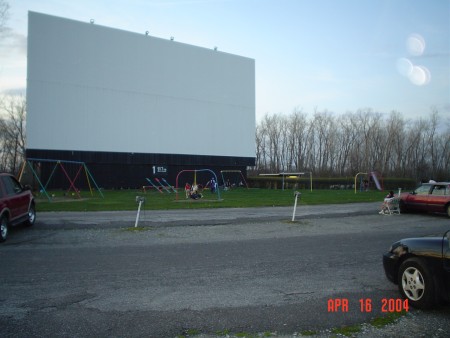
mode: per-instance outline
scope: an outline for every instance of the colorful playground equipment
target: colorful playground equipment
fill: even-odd
[[[158,186],[156,186],[150,178],[146,178],[146,179],[154,189],[162,194],[163,194],[163,193]],[[145,191],[146,186],[143,187],[144,191]]]
[[[159,179],[155,177],[154,180],[158,185],[155,184],[150,178],[146,178],[146,179],[155,190],[161,192],[159,193],[163,193],[163,190],[167,192],[167,193],[171,193],[172,191],[176,193],[177,192],[174,187],[167,182],[168,181],[163,178]],[[148,186],[143,186],[144,192]]]
[[[183,170],[181,171],[177,174],[175,187],[176,193],[176,199],[178,200],[179,180],[180,176],[186,173],[191,173],[195,174],[193,175],[192,186],[199,186],[198,182],[197,181],[197,173],[207,173],[211,174],[211,177],[214,178],[215,182],[218,182],[216,174],[211,170],[209,169],[198,169],[194,170]],[[217,199],[220,200],[220,189],[214,189],[217,193]]]
[[[44,159],[32,158],[28,158],[23,164],[19,174],[19,181],[21,180],[24,173],[27,167],[29,168],[39,185],[41,192],[47,197],[49,201],[52,201],[51,197],[48,195],[47,190],[49,184],[58,168],[60,168],[64,175],[67,179],[69,183],[68,194],[72,189],[79,199],[81,197],[79,191],[81,190],[76,187],[76,182],[80,178],[80,174],[84,171],[91,195],[93,195],[93,191],[91,181],[103,199],[104,196],[101,190],[98,186],[89,170],[87,166],[84,162],[61,160]],[[45,184],[41,180],[38,174],[35,169],[35,167],[38,167],[41,162],[55,163],[55,165]],[[77,168],[75,176],[71,177],[66,169],[66,165],[73,165]]]

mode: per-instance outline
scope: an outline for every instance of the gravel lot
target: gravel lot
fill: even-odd
[[[198,244],[236,243],[235,248],[240,248],[239,243],[256,240],[266,244],[276,239],[288,245],[290,237],[301,236],[313,238],[332,236],[336,242],[339,239],[364,238],[370,225],[371,231],[387,234],[407,234],[413,230],[417,233],[428,233],[432,222],[434,229],[441,229],[448,226],[448,219],[442,216],[424,215],[384,216],[376,214],[380,203],[361,203],[363,204],[319,206],[302,206],[297,210],[296,222],[291,222],[292,208],[263,208],[211,210],[157,211],[143,211],[140,225],[151,230],[137,233],[125,230],[134,226],[136,212],[66,213],[42,213],[38,215],[38,222],[35,227],[17,232],[4,247],[9,251],[19,251],[37,249],[57,251],[61,249],[69,250],[107,250],[112,247],[116,249],[138,247],[152,247],[156,250],[160,246],[191,246],[196,248]],[[375,327],[367,323],[355,325],[356,330],[352,337],[450,337],[450,306],[446,305],[431,311],[423,311],[413,310],[390,323],[381,327]],[[342,336],[343,330],[335,332],[334,325],[323,325],[321,330],[312,332],[312,337],[331,337]],[[94,301],[100,307],[115,299],[106,292],[99,292],[98,296],[84,301],[94,306]],[[300,337],[307,332],[294,332],[288,329],[289,335],[280,335],[275,332],[262,332],[255,336],[292,337]],[[397,294],[393,286],[381,279],[381,270],[376,272],[380,280],[375,288],[381,287],[391,291],[390,295]],[[226,332],[218,336],[199,334],[192,332],[185,332],[185,336],[205,338],[227,336]],[[3,305],[8,304],[8,294],[3,295]],[[338,284],[347,288],[351,287],[340,279]],[[397,224],[393,227],[389,217],[395,217]],[[59,304],[57,296],[50,305]],[[252,296],[252,288],[248,288],[248,296]],[[312,318],[317,323],[318,313]],[[283,327],[283,322],[278,322],[277,327]],[[238,305],[243,299],[234,299]],[[130,303],[131,309],[138,305]],[[96,291],[96,287],[91,287],[91,292]],[[380,247],[385,248],[383,239]],[[230,297],[227,301],[232,302],[234,298]],[[41,283],[41,288],[45,288],[45,283]],[[38,304],[35,300],[30,306]],[[244,335],[235,333],[239,338]],[[361,271],[365,275],[370,271]],[[75,298],[75,304],[81,303]],[[349,279],[350,285],[355,280]],[[131,296],[133,292],[124,294]],[[69,295],[65,298],[72,300]],[[319,279],[313,283],[320,283]],[[335,248],[342,247],[337,244]],[[174,305],[181,306],[179,302]],[[5,313],[9,313],[5,307]]]

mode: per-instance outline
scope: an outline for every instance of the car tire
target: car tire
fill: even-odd
[[[399,203],[399,208],[401,213],[407,213],[408,210],[407,210],[405,202],[404,203],[401,199]]]
[[[34,225],[36,218],[36,209],[34,204],[33,202],[30,206],[28,213],[28,218],[26,222],[25,223],[26,226],[30,226]]]
[[[435,302],[435,284],[432,275],[423,260],[419,258],[410,258],[403,262],[400,266],[398,274],[398,286],[400,292],[404,298],[408,299],[410,305],[420,309],[427,309],[433,306]]]
[[[0,218],[0,242],[1,242],[5,241],[8,235],[8,221],[6,217],[4,216]]]

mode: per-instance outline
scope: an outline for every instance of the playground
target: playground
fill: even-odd
[[[184,202],[177,202],[175,193],[162,193],[154,189],[135,189],[109,190],[103,191],[104,198],[97,194],[91,195],[89,190],[79,190],[80,198],[76,195],[67,196],[66,190],[49,190],[48,195],[53,196],[50,202],[45,195],[37,193],[37,212],[48,211],[103,211],[126,210],[137,210],[136,196],[145,197],[145,204],[141,207],[145,210],[199,209],[204,208],[233,208],[294,206],[294,190],[238,188],[227,190],[220,188],[221,201],[217,201],[217,194],[213,194],[208,190],[203,191],[204,198],[198,200],[186,201],[184,188],[183,186],[179,192],[179,198]],[[332,204],[383,201],[385,191],[372,190],[367,192],[355,194],[352,190],[327,190],[300,190],[302,195],[299,201],[299,207],[304,204],[309,205]]]
[[[217,201],[222,201],[221,194],[221,189],[228,191],[237,188],[248,188],[248,185],[243,174],[240,170],[222,170],[219,177],[214,171],[208,169],[188,169],[179,171],[176,177],[175,185],[171,185],[165,178],[161,177],[145,178],[149,185],[145,185],[142,187],[145,192],[152,189],[162,194],[167,193],[169,194],[174,193],[177,202],[189,202],[201,200],[210,202]],[[182,193],[184,189],[184,194]]]
[[[303,189],[295,185],[291,186],[285,185],[285,174],[274,179],[282,180],[282,189],[250,188],[242,172],[238,170],[223,170],[218,174],[207,168],[203,169],[182,170],[178,173],[174,182],[169,182],[165,177],[149,176],[142,179],[142,186],[138,189],[103,190],[97,184],[93,176],[85,163],[81,162],[35,159],[28,159],[21,170],[21,174],[32,178],[36,182],[33,190],[37,201],[37,211],[97,211],[136,210],[138,199],[141,207],[146,210],[194,209],[199,208],[229,208],[293,206],[295,192],[301,192],[299,204],[332,204],[382,201],[385,194],[383,187],[383,178],[377,172],[359,173],[354,177],[354,189],[312,189],[312,176],[307,179],[308,183]],[[39,178],[39,164],[43,161],[50,161],[54,168],[44,183]],[[51,189],[51,182],[57,175],[65,187],[60,189]]]
[[[98,186],[93,176],[84,162],[44,159],[28,158],[22,165],[19,175],[19,181],[23,181],[23,176],[28,176],[28,178],[32,183],[33,186],[39,190],[39,194],[46,197],[49,202],[55,201],[56,199],[63,200],[68,200],[65,198],[72,196],[81,199],[80,190],[78,186],[80,180],[84,181],[84,179],[92,198],[94,194],[95,189],[103,199],[103,194],[101,190]],[[49,185],[54,177],[54,176],[58,176],[62,177],[67,187],[63,195],[64,199],[61,199],[61,195],[53,193],[49,194],[48,191]],[[41,181],[39,173],[42,162],[49,163],[54,167],[45,182]]]

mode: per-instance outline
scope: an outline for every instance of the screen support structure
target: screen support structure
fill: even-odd
[[[73,189],[76,194],[80,199],[79,189],[76,188],[75,184],[81,173],[84,170],[88,184],[91,195],[93,196],[93,189],[91,183],[92,182],[103,199],[104,196],[101,190],[98,186],[93,176],[89,170],[84,162],[74,161],[60,160],[44,159],[32,158],[28,158],[22,166],[19,176],[19,181],[20,181],[27,165],[31,171],[34,177],[37,181],[42,192],[47,198],[50,202],[52,201],[51,197],[47,194],[47,188],[52,178],[58,167],[60,168],[64,175],[67,179],[70,185],[67,192]],[[33,163],[39,163],[41,162],[56,163],[50,175],[44,185],[33,166]],[[75,176],[72,179],[64,166],[66,164],[74,164],[79,166]]]

